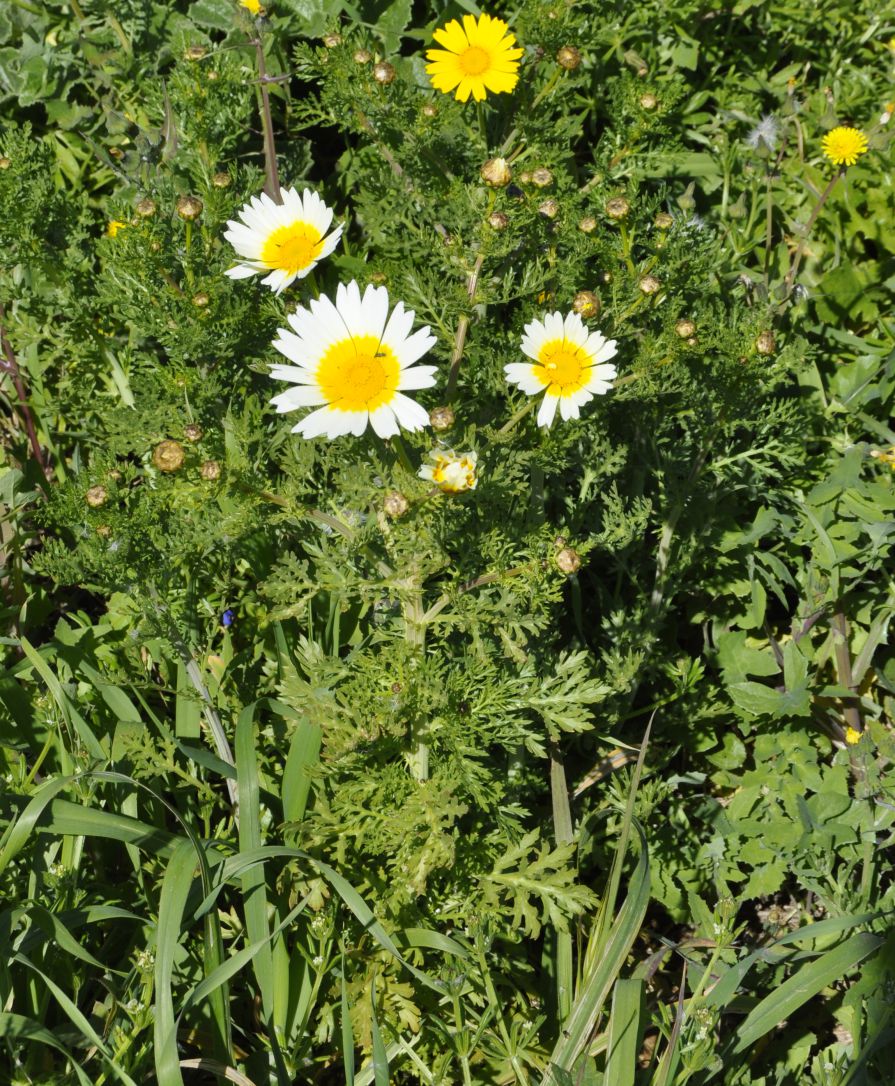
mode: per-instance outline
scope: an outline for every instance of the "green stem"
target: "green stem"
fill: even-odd
[[[791,264],[784,281],[786,289],[785,302],[791,293],[793,284],[799,269],[804,250],[813,227],[822,208],[831,194],[837,183],[845,174],[845,169],[841,169],[828,183],[812,212],[807,223],[801,240],[792,258]]]
[[[413,657],[421,660],[425,650],[425,617],[423,612],[422,595],[421,591],[417,590],[405,600],[403,608],[405,627],[405,639]],[[429,749],[427,741],[427,723],[416,715],[411,728],[411,750],[407,758],[413,778],[421,782],[429,780]]]
[[[458,1045],[462,1043],[463,1047],[459,1049],[459,1055],[463,1072],[464,1086],[473,1086],[469,1061],[468,1044],[468,1032],[465,1027],[460,1006],[459,995],[455,992],[452,997],[455,1027],[454,1032],[454,1039]]]
[[[555,841],[558,846],[571,843],[573,839],[573,829],[568,787],[561,753],[555,744],[550,745],[550,780]],[[572,935],[570,928],[556,931],[556,992],[558,1021],[564,1024],[571,1011],[574,979],[573,972]]]
[[[414,469],[411,462],[403,441],[399,435],[395,434],[390,440],[401,465],[408,474],[415,475]]]
[[[264,187],[269,196],[278,203],[282,203],[272,116],[262,40],[258,37],[255,41],[257,63],[259,76],[260,107],[263,131],[266,179]]]
[[[527,403],[514,414],[506,424],[496,432],[500,435],[504,435],[510,432],[516,425],[520,421],[533,411],[539,405],[539,401],[535,399],[530,399]]]

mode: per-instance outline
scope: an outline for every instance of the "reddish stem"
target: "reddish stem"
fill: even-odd
[[[32,452],[45,482],[49,482],[43,458],[43,454],[39,443],[32,413],[28,404],[27,394],[19,366],[11,344],[6,334],[5,321],[5,308],[0,302],[0,345],[2,352],[0,359],[0,372],[10,375],[19,402],[19,406]]]

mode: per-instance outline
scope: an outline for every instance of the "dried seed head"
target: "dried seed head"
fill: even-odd
[[[107,525],[99,525],[96,529],[96,533],[100,536],[106,538],[111,534],[111,528]]]
[[[691,336],[686,341],[687,345],[692,348],[696,346],[698,342],[697,336]]]
[[[642,109],[649,111],[656,109],[659,103],[657,97],[651,93],[645,93],[640,97],[639,102]]]
[[[336,33],[325,34],[322,40],[325,47],[329,49],[334,48],[341,44],[341,36]]]
[[[161,249],[161,243],[156,240],[152,240],[149,247],[151,252],[158,253]]]
[[[87,490],[86,495],[86,501],[89,506],[93,508],[98,508],[104,505],[109,497],[106,488],[101,485],[95,485]]]
[[[591,318],[595,317],[599,314],[601,306],[600,299],[594,292],[587,290],[582,290],[575,295],[573,301],[573,310],[581,316],[585,318]]]
[[[169,473],[177,471],[182,465],[184,461],[184,449],[179,442],[171,440],[164,440],[153,450],[152,461],[153,465],[160,471]]]
[[[203,203],[196,197],[188,195],[179,198],[176,204],[176,210],[178,215],[186,221],[190,221],[194,220],[200,216],[203,210]]]
[[[626,198],[620,196],[611,198],[607,201],[605,206],[606,214],[611,218],[615,220],[622,220],[630,213],[630,204]]]
[[[512,177],[512,172],[505,158],[499,157],[487,160],[482,166],[480,172],[481,178],[489,185],[493,187],[504,187],[509,183]]]
[[[559,549],[560,549],[566,546],[566,539],[563,535],[558,535],[554,541],[554,545]]]
[[[368,49],[360,48],[353,53],[353,60],[358,64],[368,64],[372,58],[372,55]]]
[[[429,413],[429,421],[432,429],[438,432],[442,432],[448,430],[454,425],[455,419],[455,414],[453,409],[446,405],[435,408]]]
[[[373,70],[374,79],[383,86],[391,84],[396,79],[396,69],[392,64],[386,61],[380,61],[375,64]]]
[[[492,229],[499,231],[505,229],[509,223],[509,218],[504,212],[493,212],[488,219],[488,223]]]
[[[212,178],[212,182],[213,186],[222,189],[229,188],[233,180],[227,171],[221,171],[214,174]]]
[[[647,295],[652,295],[659,291],[661,284],[657,277],[650,274],[643,277],[638,284],[641,291]]]
[[[551,198],[543,202],[538,208],[538,212],[542,215],[550,219],[556,218],[560,210],[560,205],[555,199]]]
[[[664,230],[668,229],[673,225],[674,221],[673,216],[666,212],[658,212],[654,220],[654,225],[658,228]]]
[[[0,169],[5,170],[10,168],[11,164],[11,160],[6,156],[2,156],[0,159]]]
[[[531,176],[531,180],[534,185],[540,188],[548,187],[553,181],[553,175],[549,169],[539,167],[532,172]]]
[[[581,62],[581,53],[575,46],[567,45],[560,48],[556,55],[556,59],[559,65],[564,69],[570,71],[577,69]]]
[[[757,352],[762,355],[767,356],[773,355],[776,350],[776,342],[773,333],[769,330],[765,330],[760,333],[756,340],[755,345]]]
[[[219,75],[217,71],[213,69],[209,69],[206,74],[207,81],[215,82],[219,80]]]
[[[532,180],[532,173],[529,171],[524,171],[519,174],[519,182],[522,184],[530,184]]]
[[[438,112],[437,107],[432,103],[427,103],[422,106],[421,111],[423,115],[429,118],[434,118]]]
[[[205,292],[199,291],[192,298],[192,304],[198,308],[205,308],[210,304],[210,296]]]
[[[189,47],[183,52],[184,59],[191,62],[196,62],[203,59],[207,54],[207,48],[201,45],[194,45]]]
[[[386,283],[387,277],[382,271],[373,271],[370,276],[370,281],[376,285],[380,285]]]
[[[580,556],[576,550],[570,547],[565,547],[558,552],[555,558],[556,563],[561,572],[568,575],[576,573],[580,568],[581,564],[581,560]]]
[[[215,460],[207,460],[201,465],[200,474],[202,479],[208,481],[215,481],[219,479],[221,474],[221,466],[219,462]]]
[[[142,218],[150,218],[155,214],[157,207],[155,201],[150,198],[144,197],[135,205],[135,211],[138,216]]]
[[[407,498],[401,493],[397,491],[391,491],[385,495],[383,502],[383,507],[386,515],[393,519],[399,518],[406,514],[409,508],[409,504]]]
[[[122,474],[118,469],[114,469],[109,472],[109,477],[114,480],[117,481],[122,478]]]
[[[687,339],[695,335],[696,329],[696,325],[692,320],[684,318],[677,321],[675,328],[676,334],[683,339]]]
[[[203,436],[203,432],[200,426],[196,424],[188,424],[184,429],[184,434],[187,440],[193,443],[199,442]]]
[[[580,220],[578,227],[579,230],[587,234],[591,233],[597,228],[597,222],[595,218],[587,216]]]

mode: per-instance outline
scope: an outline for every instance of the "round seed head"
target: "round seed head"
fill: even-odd
[[[200,216],[203,210],[202,200],[190,195],[179,197],[176,206],[177,213],[183,220],[188,221],[194,220]]]
[[[560,210],[560,205],[555,199],[551,198],[542,203],[538,209],[540,214],[550,219],[556,218]]]
[[[372,58],[372,54],[367,49],[359,48],[353,54],[353,59],[356,63],[361,65],[369,63]]]
[[[329,49],[337,47],[342,41],[341,36],[335,33],[325,34],[322,40],[325,47]]]
[[[200,426],[196,424],[188,424],[184,430],[184,434],[187,440],[193,443],[199,442],[203,436],[203,432]]]
[[[664,230],[668,229],[673,225],[674,221],[673,216],[666,212],[658,212],[653,223],[658,228]]]
[[[494,212],[488,217],[488,222],[492,229],[498,231],[506,229],[509,223],[509,218],[504,212]]]
[[[696,324],[690,319],[684,318],[677,321],[675,328],[676,334],[683,339],[688,339],[696,334]]]
[[[435,431],[440,432],[446,431],[454,425],[455,419],[455,414],[453,409],[449,405],[437,407],[430,412],[429,417],[430,424]]]
[[[564,69],[570,71],[577,69],[581,62],[581,53],[576,47],[569,45],[565,45],[559,49],[556,55],[556,59],[559,65]]]
[[[203,59],[207,55],[207,51],[205,47],[201,45],[193,45],[188,47],[184,52],[184,59],[191,62],[196,62]]]
[[[428,118],[434,118],[438,112],[437,107],[432,103],[425,103],[422,107],[421,111],[424,116]]]
[[[221,474],[221,466],[219,462],[215,460],[207,460],[201,465],[200,474],[202,479],[208,481],[215,481],[219,479]]]
[[[573,301],[573,310],[581,316],[585,318],[592,318],[597,316],[600,312],[601,304],[599,297],[593,292],[588,290],[582,290],[575,295]]]
[[[138,216],[142,218],[150,218],[155,214],[157,207],[155,201],[150,198],[144,197],[135,205],[135,211]]]
[[[581,563],[581,559],[579,553],[573,548],[569,547],[565,547],[558,552],[555,559],[557,566],[563,574],[570,575],[575,573],[580,569]]]
[[[198,308],[206,308],[210,302],[210,298],[208,294],[200,291],[195,294],[192,298],[192,304]]]
[[[373,70],[374,79],[381,85],[385,86],[390,84],[396,79],[396,69],[392,64],[386,61],[380,61],[375,64]]]
[[[11,161],[7,156],[2,156],[0,159],[0,169],[5,170],[9,169],[11,165]]]
[[[482,166],[480,172],[481,178],[489,185],[493,187],[504,187],[509,183],[512,177],[512,172],[505,158],[499,157],[487,160]]]
[[[615,220],[622,220],[630,213],[630,205],[626,197],[611,197],[606,203],[605,207],[606,213],[609,217]]]
[[[553,176],[550,170],[542,167],[539,167],[532,172],[531,177],[531,181],[536,187],[543,188],[549,186],[553,181]]]
[[[578,228],[581,232],[588,234],[592,233],[597,228],[597,223],[596,219],[590,216],[586,216],[579,221]]]
[[[229,188],[233,180],[227,171],[221,171],[214,174],[212,178],[212,184],[216,187],[222,189]]]
[[[99,525],[96,529],[96,533],[100,536],[106,538],[111,534],[111,528],[107,525]]]
[[[406,514],[409,508],[409,503],[406,497],[401,493],[397,491],[391,491],[385,495],[383,502],[383,507],[386,515],[393,519],[399,518]]]
[[[95,485],[87,490],[86,495],[86,501],[89,506],[93,508],[98,508],[102,506],[106,503],[108,496],[106,488],[101,485]]]
[[[776,350],[776,342],[773,333],[769,330],[763,330],[756,339],[755,345],[757,352],[764,356],[769,356],[774,354]]]
[[[168,473],[177,472],[184,462],[184,449],[179,442],[172,440],[164,440],[153,450],[152,461],[153,465],[160,471]]]
[[[660,282],[657,277],[650,274],[643,277],[639,283],[639,288],[644,294],[649,295],[657,293],[661,286]]]
[[[651,111],[656,109],[658,105],[658,99],[653,93],[645,93],[639,98],[640,107],[646,111]]]
[[[696,346],[698,342],[697,336],[691,336],[686,341],[687,345],[692,348]]]

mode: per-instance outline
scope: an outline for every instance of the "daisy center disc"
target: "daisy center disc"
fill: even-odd
[[[459,66],[466,75],[480,75],[488,69],[491,63],[491,57],[487,51],[477,46],[471,46],[458,56]]]
[[[544,344],[539,354],[540,367],[535,367],[536,377],[560,395],[569,394],[579,390],[586,382],[590,359],[581,349],[561,341],[555,341]]]
[[[399,363],[391,349],[372,335],[344,339],[331,346],[321,360],[316,375],[319,388],[331,409],[343,411],[372,411],[389,402],[396,392],[400,373]]]
[[[293,274],[306,268],[318,258],[322,245],[321,233],[312,225],[302,221],[275,229],[264,243],[261,255],[262,262],[271,269],[284,271]]]

